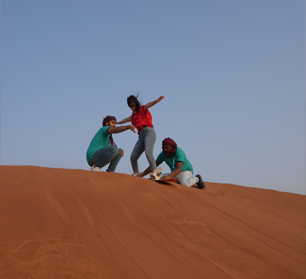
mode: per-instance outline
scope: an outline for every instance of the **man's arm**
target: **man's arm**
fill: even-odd
[[[182,168],[183,164],[183,162],[177,162],[176,167],[176,169],[171,173],[167,176],[162,177],[161,180],[165,180],[170,179],[175,177],[180,173],[181,173]]]
[[[153,106],[159,102],[164,99],[164,96],[159,97],[157,100],[147,103],[145,106],[144,104],[144,111],[145,113],[147,109]]]
[[[115,123],[117,124],[123,124],[129,122],[131,122],[131,116],[128,117],[118,122]]]
[[[144,177],[145,176],[151,172],[151,170],[150,165],[140,176],[140,177]],[[158,166],[162,163],[158,163],[156,160],[156,166]]]
[[[135,128],[135,126],[133,125],[124,125],[126,126],[115,127],[111,127],[108,129],[108,133],[111,134],[115,134],[123,132],[130,129],[132,131],[135,133],[136,133]]]

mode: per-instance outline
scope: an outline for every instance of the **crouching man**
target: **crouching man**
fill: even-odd
[[[116,127],[116,118],[113,116],[106,116],[103,120],[102,125],[104,127],[100,128],[93,138],[87,150],[86,157],[88,163],[92,171],[100,171],[100,169],[108,164],[107,172],[114,172],[121,158],[124,154],[123,150],[117,147],[113,140],[112,134],[120,133],[129,130],[133,131],[135,133],[135,125],[128,125]]]
[[[163,174],[162,173],[161,180],[165,180],[173,178],[177,178],[180,184],[187,187],[191,187],[195,184],[202,190],[205,186],[203,181],[201,175],[197,174],[194,178],[193,173],[193,168],[182,149],[178,147],[174,140],[170,138],[165,138],[162,143],[162,147],[163,151],[159,155],[156,160],[156,166],[159,166],[164,160],[169,167],[170,167],[171,173]],[[151,172],[149,167],[139,176],[143,177]]]

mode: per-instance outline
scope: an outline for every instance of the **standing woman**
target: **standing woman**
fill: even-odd
[[[132,95],[127,98],[127,103],[132,111],[132,115],[128,117],[117,123],[118,124],[122,124],[130,122],[138,129],[139,138],[135,145],[130,157],[132,167],[133,171],[133,176],[138,176],[142,173],[139,172],[138,162],[137,162],[144,150],[152,172],[156,169],[156,162],[153,155],[153,150],[156,139],[156,134],[152,122],[152,117],[150,112],[148,109],[164,99],[164,96],[159,97],[157,100],[150,102],[145,105],[141,105],[138,99],[139,94],[136,95]]]

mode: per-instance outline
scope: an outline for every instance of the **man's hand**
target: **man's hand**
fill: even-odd
[[[119,149],[121,152],[121,157],[125,156],[124,155],[124,152],[120,147]]]
[[[162,176],[160,180],[162,181],[170,179],[169,176],[163,176],[163,178]]]

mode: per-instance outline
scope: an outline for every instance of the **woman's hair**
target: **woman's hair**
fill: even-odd
[[[139,98],[140,92],[136,91],[138,92],[134,95],[130,95],[127,99],[127,103],[129,107],[129,103],[132,99],[135,102],[136,106],[136,111],[138,112],[139,109],[141,105],[141,99],[139,102]]]

